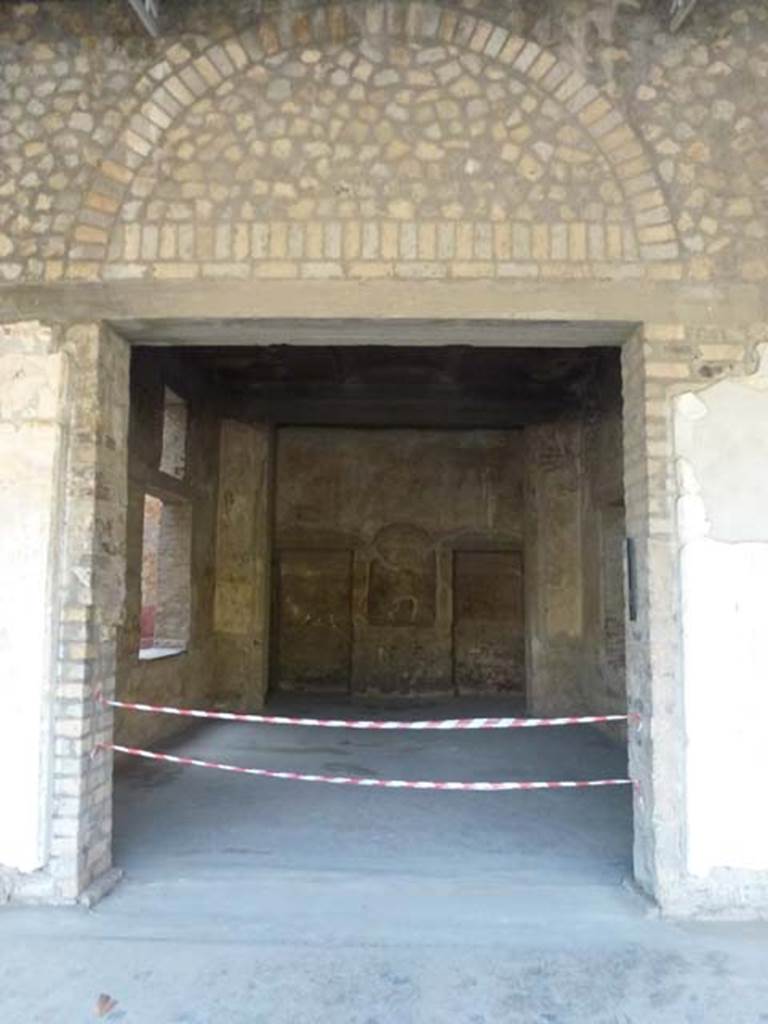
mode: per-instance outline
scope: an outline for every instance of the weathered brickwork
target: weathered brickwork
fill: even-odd
[[[767,148],[761,101],[768,76],[768,22],[762,4],[721,5],[696,20],[690,33],[672,38],[646,15],[592,13],[600,33],[587,50],[576,29],[590,17],[574,2],[547,26],[531,4],[466,4],[351,2],[344,4],[287,5],[239,23],[235,9],[179,5],[172,18],[179,31],[154,45],[90,37],[77,3],[53,17],[35,4],[10,5],[0,38],[4,141],[10,173],[0,195],[0,273],[5,281],[161,278],[415,277],[765,279]]]
[[[73,899],[107,871],[111,864],[111,759],[97,753],[96,744],[109,741],[112,729],[111,716],[94,703],[97,692],[111,693],[115,678],[117,628],[124,611],[125,520],[127,500],[128,346],[105,329],[89,324],[71,326],[62,337],[62,349],[70,366],[70,382],[66,480],[62,511],[66,525],[61,568],[59,668],[54,703],[54,747],[50,865],[53,887],[49,895],[62,900]]]
[[[440,22],[434,17],[435,38],[400,45],[393,54],[388,37],[379,35],[359,46],[290,49],[257,63],[259,50],[252,45],[248,57],[238,41],[217,45],[162,81],[146,109],[145,137],[153,120],[167,121],[162,167],[147,166],[152,150],[140,141],[138,120],[111,162],[128,179],[120,211],[132,219],[113,230],[80,224],[75,237],[94,242],[105,230],[112,274],[137,275],[180,261],[201,261],[203,273],[275,273],[275,261],[284,261],[284,272],[326,276],[367,273],[377,261],[402,274],[440,276],[480,271],[485,262],[498,274],[535,274],[544,263],[674,258],[678,252],[668,210],[661,201],[653,207],[653,223],[640,215],[657,193],[640,146],[622,120],[584,79],[534,45],[479,20],[464,47],[440,44]],[[161,118],[156,105],[189,81],[190,101],[173,120]],[[117,191],[104,174],[95,184],[89,205]],[[96,245],[78,251],[83,258],[97,255]]]

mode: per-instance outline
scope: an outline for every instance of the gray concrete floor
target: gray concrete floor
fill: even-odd
[[[94,910],[5,909],[0,915],[0,1020],[3,1024],[93,1021],[93,1004],[101,991],[119,1000],[108,1020],[140,1024],[534,1024],[757,1024],[768,1019],[768,926],[665,922],[625,884],[631,869],[631,802],[628,790],[478,794],[368,790],[238,777],[197,769],[131,762],[117,779],[115,859],[126,880]],[[368,733],[217,724],[196,730],[172,747],[176,751],[240,764],[382,777],[478,779],[589,778],[625,773],[623,749],[592,728],[471,733]],[[406,710],[381,709],[382,717],[436,717],[464,713],[466,707],[451,704]],[[283,701],[278,710],[297,710],[297,701]],[[302,700],[300,709],[313,713],[318,705]],[[345,709],[327,704],[323,711],[334,716]],[[499,707],[474,704],[481,715]]]
[[[250,876],[263,869],[302,872],[360,872],[426,875],[472,880],[491,872],[518,883],[617,884],[631,872],[631,795],[628,789],[566,792],[475,793],[381,790],[272,780],[135,761],[120,776],[116,794],[116,861],[130,877],[146,881],[219,879],[228,875]],[[248,766],[357,776],[464,780],[588,778],[627,775],[624,751],[592,728],[449,732],[372,732],[218,723],[201,728],[182,744],[185,754]],[[273,703],[275,713],[307,713],[330,717],[444,718],[469,712],[495,714],[507,708],[497,702],[453,702],[407,710],[284,698]]]

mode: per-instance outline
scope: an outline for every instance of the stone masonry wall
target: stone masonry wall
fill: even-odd
[[[68,363],[70,384],[66,399],[68,437],[64,494],[59,513],[63,524],[59,593],[61,622],[55,695],[53,703],[54,751],[52,770],[52,829],[48,865],[50,885],[44,888],[47,899],[66,900],[77,898],[94,880],[104,879],[111,866],[111,757],[98,752],[97,743],[112,741],[112,717],[95,703],[96,693],[112,694],[116,670],[117,630],[123,618],[126,541],[128,390],[128,346],[107,329],[93,324],[70,325],[61,338],[61,349]]]
[[[0,15],[0,120],[7,173],[0,189],[0,278],[6,282],[213,278],[466,277],[764,281],[768,160],[763,99],[768,78],[768,13],[760,2],[715,2],[702,6],[680,36],[670,36],[652,10],[585,0],[543,5],[532,0],[499,3],[364,2],[266,5],[169,3],[169,35],[147,40],[117,0],[99,4],[68,2],[5,4]]]

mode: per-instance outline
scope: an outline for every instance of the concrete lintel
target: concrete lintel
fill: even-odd
[[[646,321],[730,326],[768,319],[768,296],[754,285],[565,281],[549,283],[509,282],[486,280],[422,282],[386,279],[374,281],[157,282],[153,281],[90,284],[0,286],[0,322],[34,317],[59,322],[100,319],[119,321],[140,317],[146,320],[196,318],[321,318],[509,320],[616,322],[623,325],[623,338],[629,335],[631,325]]]

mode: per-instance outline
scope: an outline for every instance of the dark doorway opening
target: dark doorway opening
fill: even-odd
[[[625,709],[621,387],[617,349],[325,344],[151,346],[134,352],[131,502],[139,525],[142,487],[183,502],[191,517],[189,639],[177,657],[141,661],[139,607],[128,619],[118,672],[118,696],[180,706],[221,707],[320,717],[412,718],[623,713]],[[116,861],[139,875],[158,876],[170,865],[205,874],[217,858],[246,875],[256,862],[265,869],[433,872],[496,872],[559,883],[616,881],[630,871],[631,816],[628,790],[526,794],[419,794],[273,781],[133,763],[117,767]],[[177,720],[119,715],[117,740],[209,760],[328,775],[465,780],[599,778],[627,772],[621,727],[488,733],[361,733],[217,723],[180,735]],[[166,480],[161,464],[162,407],[168,387],[186,401],[189,443],[182,478]],[[140,553],[129,545],[129,586],[140,592]],[[162,820],[164,840],[153,846]]]

